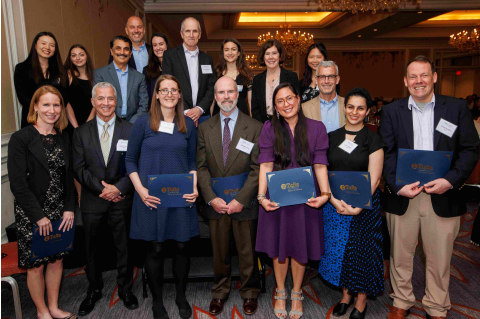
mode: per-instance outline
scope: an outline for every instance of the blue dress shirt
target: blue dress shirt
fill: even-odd
[[[338,129],[340,125],[339,120],[338,101],[338,97],[336,94],[334,99],[330,101],[326,101],[320,98],[321,117],[324,124],[326,128],[327,133]]]
[[[107,122],[109,125],[107,131],[109,135],[109,139],[110,149],[111,147],[111,142],[113,137],[115,122],[115,116],[114,116]],[[105,122],[102,120],[97,116],[96,117],[97,124],[98,128],[99,140],[101,143],[101,137],[103,133],[104,127]]]
[[[136,50],[134,46],[132,49],[133,57],[135,62],[137,71],[141,73],[143,72],[143,68],[148,64],[148,50],[147,50],[145,42],[144,42],[142,46],[140,46],[139,50]]]
[[[128,77],[128,64],[124,72],[116,66],[117,65],[113,62],[119,82],[121,91],[122,103],[121,117],[122,116],[126,116],[127,112],[127,95],[128,89],[127,91]]]

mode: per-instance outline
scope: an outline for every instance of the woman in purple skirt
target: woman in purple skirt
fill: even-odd
[[[327,171],[327,160],[328,138],[325,126],[322,122],[312,120],[305,117],[300,106],[300,98],[296,88],[286,82],[276,88],[273,95],[273,103],[276,111],[271,121],[265,122],[259,140],[260,154],[258,160],[260,164],[259,189],[258,198],[260,205],[256,246],[256,251],[267,253],[273,260],[277,288],[275,298],[274,313],[279,318],[287,318],[285,282],[290,258],[293,278],[292,301],[292,309],[289,314],[291,319],[299,319],[303,314],[303,310],[301,286],[308,259],[319,261],[324,250],[323,231],[323,216],[321,206],[328,201],[330,194]],[[316,191],[321,196],[311,199],[308,203],[284,207],[279,207],[270,201],[267,186],[266,173],[276,171],[301,167],[313,166],[315,172],[314,176]]]

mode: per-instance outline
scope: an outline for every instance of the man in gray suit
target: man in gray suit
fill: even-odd
[[[133,124],[138,116],[148,111],[148,97],[145,76],[132,68],[128,68],[128,62],[132,54],[132,43],[130,39],[124,36],[115,36],[110,43],[111,53],[113,58],[113,62],[106,66],[94,71],[94,84],[101,82],[107,82],[112,84],[118,92],[117,105],[115,112],[117,116]]]

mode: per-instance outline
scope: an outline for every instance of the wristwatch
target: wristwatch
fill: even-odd
[[[331,198],[331,193],[329,192],[321,192],[320,196],[327,195],[328,196],[328,200],[332,199]]]

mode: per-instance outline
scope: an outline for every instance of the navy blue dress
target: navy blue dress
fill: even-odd
[[[320,261],[319,272],[325,280],[334,285],[347,288],[349,292],[362,292],[374,297],[383,291],[383,255],[382,250],[383,242],[379,190],[373,194],[373,210],[364,210],[356,216],[348,216],[339,214],[334,207],[328,202],[323,209],[325,248],[325,252]],[[349,132],[343,127],[329,133],[329,148],[328,153],[329,171],[368,171],[368,165],[369,155],[385,146],[379,136],[365,127],[358,132]],[[359,145],[349,154],[338,147],[345,139],[346,133],[356,135],[354,142]]]
[[[151,130],[149,121],[150,115],[145,114],[140,116],[134,124],[130,134],[125,162],[127,173],[137,172],[144,187],[148,184],[148,175],[171,174],[181,174],[196,170],[196,153],[197,131],[193,121],[189,118],[185,117],[187,133],[179,133],[176,123],[173,135]],[[183,208],[161,208],[161,204],[157,205],[158,209],[150,210],[143,202],[137,192],[135,192],[132,210],[130,237],[136,239],[161,242],[171,239],[181,242],[186,242],[192,237],[199,235],[199,227],[196,206]]]

